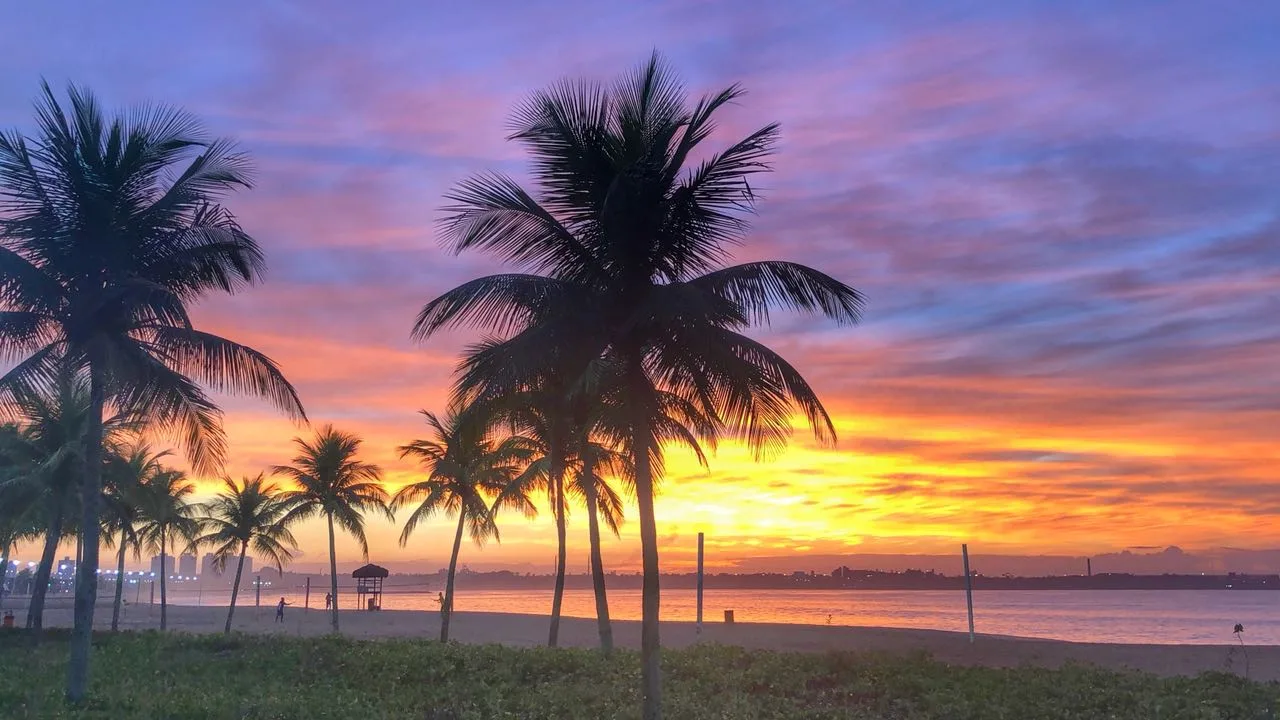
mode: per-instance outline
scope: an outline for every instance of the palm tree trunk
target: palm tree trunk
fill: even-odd
[[[642,591],[642,627],[641,650],[642,674],[642,720],[662,720],[659,619],[660,601],[659,562],[653,496],[653,480],[649,454],[652,438],[647,427],[638,423],[632,428],[633,436],[632,448],[641,535],[643,572]]]
[[[447,574],[445,595],[441,610],[442,615],[440,641],[448,643],[449,635],[449,629],[453,606],[455,575],[463,534],[466,515],[466,507],[465,503],[459,511],[459,518],[452,550],[450,563]]]
[[[167,532],[162,527],[161,532],[161,541],[160,560],[161,570],[160,585],[161,607],[161,622],[160,629],[163,631],[167,629],[167,595],[166,591],[167,583],[167,560],[166,556],[167,540]]]
[[[5,582],[7,577],[10,553],[11,549],[10,545],[6,544],[0,550],[0,608],[3,608],[3,604],[5,595]]]
[[[584,464],[583,474],[589,526],[590,562],[593,584],[601,649],[607,656],[613,650],[613,641],[603,566],[597,504],[598,496],[594,482],[594,471],[591,461],[587,460]]]
[[[123,591],[123,582],[125,562],[128,542],[126,533],[122,531],[121,533],[114,598],[113,603],[113,609],[111,625],[111,631],[115,632],[118,631],[122,603]]]
[[[242,576],[243,567],[247,552],[248,542],[242,543],[242,550],[239,556],[227,617],[224,630],[224,634],[230,634],[232,627],[232,620],[235,608]]]
[[[339,622],[337,576],[336,571],[336,558],[335,535],[332,514],[327,514],[330,563],[331,591],[333,602],[331,610],[331,623],[332,631],[336,634],[340,632]]]
[[[565,583],[567,551],[567,539],[563,471],[563,466],[552,457],[552,485],[554,489],[555,514],[558,548],[555,587],[554,591],[548,643],[548,647],[556,647],[558,643],[558,636],[560,624]]]
[[[37,643],[40,638],[43,622],[43,613],[49,584],[59,542],[62,533],[64,508],[60,498],[53,494],[50,499],[50,518],[40,561],[38,565],[32,589],[32,597],[28,610],[27,627],[32,630],[32,642]]]
[[[99,506],[101,490],[103,419],[105,400],[105,389],[100,364],[90,357],[90,412],[84,440],[84,480],[81,488],[83,560],[77,568],[78,581],[76,585],[74,618],[67,686],[67,699],[72,702],[81,702],[87,692],[94,611],[97,597],[97,575],[99,560]]]

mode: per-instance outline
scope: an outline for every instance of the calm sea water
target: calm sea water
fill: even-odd
[[[982,633],[1106,643],[1203,644],[1234,643],[1233,625],[1243,623],[1247,643],[1280,645],[1280,591],[1185,591],[975,591],[974,598],[976,631]],[[722,622],[724,609],[733,609],[737,622],[891,627],[967,631],[964,592],[955,591],[849,591],[803,590],[774,591],[706,590],[704,596],[704,622]],[[551,591],[463,590],[457,591],[456,610],[547,615],[551,606]],[[663,592],[662,619],[689,622],[696,619],[696,593],[690,589]],[[437,591],[388,593],[383,600],[383,609],[438,610]],[[610,611],[615,619],[640,619],[641,607],[639,590],[617,590],[609,593]],[[594,595],[588,590],[567,590],[563,614],[572,617],[594,618]],[[226,605],[230,593],[223,592],[195,595],[176,589],[171,600],[179,604]],[[261,602],[267,606],[282,596],[299,608],[305,601],[301,588],[264,587]],[[355,594],[340,589],[341,607],[356,608]],[[323,607],[324,590],[312,587],[310,607]],[[241,593],[239,604],[253,606],[256,597],[252,591]]]

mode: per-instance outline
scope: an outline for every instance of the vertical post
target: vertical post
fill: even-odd
[[[153,577],[150,584],[150,604],[154,606],[155,600],[155,581]]]
[[[255,606],[260,608],[261,602],[261,585],[262,587],[261,575],[258,575],[255,582],[256,586],[256,595]]]
[[[696,590],[697,612],[697,634],[701,633],[703,618],[704,556],[704,533],[699,532],[697,544],[697,573]]]
[[[309,609],[310,580],[309,575],[306,578],[305,590],[304,603],[304,609]]]
[[[1092,578],[1091,563],[1091,558],[1086,558],[1087,576]]]
[[[969,638],[971,644],[975,640],[974,630],[973,601],[972,594],[972,582],[969,563],[967,544],[962,544],[963,567],[965,575],[965,587],[968,616]]]

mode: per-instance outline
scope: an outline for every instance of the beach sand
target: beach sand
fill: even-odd
[[[682,647],[701,642],[792,652],[865,651],[896,653],[926,652],[938,661],[958,665],[1056,667],[1071,661],[1118,669],[1135,669],[1163,675],[1193,675],[1208,671],[1244,672],[1240,650],[1220,645],[1150,645],[1088,644],[979,634],[972,645],[965,633],[911,629],[747,623],[705,623],[700,635],[692,622],[663,622],[660,630],[664,647]],[[451,621],[451,639],[466,643],[497,643],[515,646],[536,646],[546,644],[549,618],[542,616],[495,613],[457,612]],[[377,612],[343,610],[340,619],[342,634],[354,638],[438,638],[440,617],[436,612],[389,610]],[[315,636],[329,632],[329,614],[322,610],[287,607],[283,624],[274,622],[274,605],[237,607],[233,628],[239,632]],[[226,617],[225,607],[169,606],[169,629],[194,633],[221,633]],[[1280,680],[1280,646],[1249,646],[1250,678],[1267,681]],[[562,618],[560,646],[593,648],[599,644],[595,619]],[[124,629],[158,629],[159,605],[128,604],[121,622]],[[639,648],[640,624],[636,621],[613,621],[614,639],[618,647]],[[69,627],[72,619],[69,600],[59,599],[46,608],[46,627]],[[96,627],[108,628],[112,608],[105,604],[97,608]],[[15,612],[19,625],[25,620],[25,609]],[[1234,655],[1233,668],[1228,665],[1229,653]]]

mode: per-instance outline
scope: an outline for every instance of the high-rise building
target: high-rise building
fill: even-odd
[[[215,555],[211,553],[205,553],[201,560],[201,568],[200,570],[201,578],[207,580],[220,577],[221,573],[216,570],[215,563]]]
[[[179,559],[179,567],[178,574],[184,577],[192,577],[196,575],[196,557],[192,554],[182,554]]]
[[[253,573],[253,558],[246,556],[244,562],[243,575],[244,579],[250,577]],[[233,571],[231,566],[229,565],[228,569]]]
[[[170,555],[166,555],[164,559],[165,568],[162,570],[161,565],[161,556],[154,556],[151,558],[150,567],[151,572],[157,576],[163,575],[170,576],[174,574],[174,558]]]
[[[65,557],[58,562],[54,572],[55,576],[63,578],[71,578],[75,576],[76,570],[76,562],[69,557]]]

